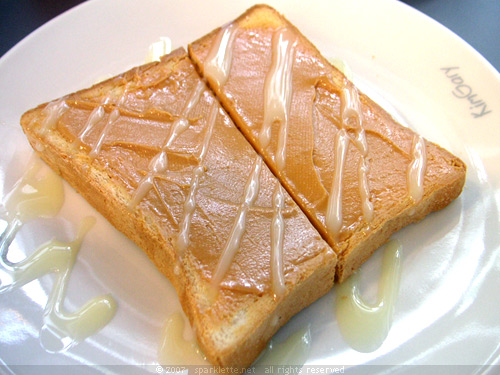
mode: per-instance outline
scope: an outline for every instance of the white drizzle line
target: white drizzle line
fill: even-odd
[[[184,204],[183,218],[180,226],[181,230],[177,238],[177,242],[176,247],[178,256],[181,260],[189,243],[189,235],[192,218],[196,205],[196,195],[198,188],[200,179],[204,173],[204,167],[203,162],[208,149],[213,129],[218,113],[218,108],[217,101],[214,99],[209,117],[208,124],[199,158],[199,164],[193,171],[189,193]]]
[[[367,152],[367,146],[364,128],[363,129],[362,113],[359,100],[359,94],[355,86],[349,81],[345,80],[344,85],[341,91],[341,112],[342,126],[347,129],[350,128],[354,128],[356,132],[356,136],[353,140],[356,146],[363,156],[366,156]]]
[[[373,204],[370,200],[370,192],[368,182],[367,173],[369,169],[368,165],[364,157],[360,156],[358,171],[359,187],[360,196],[362,201],[362,209],[364,220],[368,223],[372,222],[374,210]]]
[[[102,147],[102,145],[106,137],[111,129],[112,125],[116,122],[120,115],[119,109],[118,108],[114,108],[112,112],[111,112],[103,129],[100,134],[98,141],[95,143],[90,152],[89,155],[90,158],[93,159],[98,155]]]
[[[290,107],[292,95],[292,72],[296,42],[295,34],[285,27],[284,27],[279,29],[273,34],[272,43],[273,54],[271,67],[266,77],[264,88],[264,121],[259,135],[259,139],[263,148],[267,147],[270,141],[271,135],[271,127],[274,122],[279,122],[280,126],[275,159],[278,170],[284,170],[286,159],[286,144],[288,125],[288,115]]]
[[[374,208],[370,198],[370,193],[367,174],[369,170],[368,164],[366,159],[368,150],[363,122],[361,107],[359,99],[359,94],[355,86],[349,80],[344,80],[344,85],[341,91],[340,97],[341,101],[341,130],[337,133],[335,141],[335,166],[334,177],[328,201],[328,206],[325,220],[327,228],[332,235],[336,236],[341,232],[343,224],[342,203],[342,184],[345,159],[349,140],[352,141],[361,154],[359,162],[358,173],[359,191],[362,203],[362,211],[365,222],[369,223],[373,220]],[[353,129],[356,134],[354,138],[350,137],[345,129]]]
[[[44,133],[50,130],[53,130],[56,124],[59,119],[69,108],[64,99],[60,99],[50,103],[41,111],[47,115],[42,123],[41,134],[46,134]]]
[[[117,121],[120,116],[119,108],[123,105],[126,99],[128,92],[130,83],[126,83],[124,90],[117,103],[115,108],[111,112],[105,125],[99,136],[98,140],[89,153],[89,157],[93,159],[98,156],[100,152],[105,139],[109,133],[111,129],[113,124]],[[95,121],[94,125],[101,120],[104,115],[104,112],[100,115],[95,114],[94,113],[94,110],[89,117],[87,124],[88,125],[91,121],[92,115],[96,116],[92,120]],[[105,98],[104,104],[107,104],[111,100],[109,96]],[[83,132],[87,133],[90,129],[84,128]],[[101,118],[99,120],[99,115]],[[136,70],[137,73],[137,67]]]
[[[283,265],[283,254],[284,232],[284,223],[282,211],[284,207],[285,198],[283,190],[279,182],[277,182],[274,194],[273,195],[273,206],[274,210],[271,229],[271,267],[273,291],[276,298],[280,298],[286,292]]]
[[[170,129],[168,136],[160,152],[150,161],[148,168],[148,173],[141,180],[138,187],[129,203],[129,208],[133,208],[143,199],[153,186],[154,179],[158,173],[159,174],[165,171],[168,166],[168,160],[167,151],[178,137],[181,134],[188,128],[190,124],[187,118],[189,113],[199,100],[202,92],[204,91],[205,85],[203,81],[199,81],[196,87],[193,91],[182,112],[179,118],[174,121]]]
[[[237,24],[234,23],[222,28],[218,33],[213,45],[208,54],[204,63],[204,74],[215,83],[218,89],[222,88],[226,82],[229,75],[232,59],[233,44],[235,37],[235,32],[237,29]]]
[[[335,236],[339,234],[342,227],[343,218],[342,209],[342,181],[346,154],[349,143],[349,138],[345,129],[340,129],[337,133],[335,139],[335,153],[334,176],[329,196],[326,216],[325,220],[328,231]]]
[[[422,199],[424,192],[424,187],[423,187],[427,161],[425,141],[423,137],[415,134],[412,147],[412,155],[413,159],[408,168],[407,179],[409,195],[416,204]]]
[[[236,218],[233,223],[230,235],[212,278],[212,284],[216,286],[220,284],[228,269],[235,255],[239,248],[241,239],[245,230],[247,216],[248,212],[257,198],[260,188],[260,173],[262,166],[262,161],[261,157],[257,155],[250,175],[244,190],[244,201],[240,204]]]
[[[370,192],[367,175],[369,168],[366,158],[368,150],[363,122],[362,114],[358,91],[351,81],[345,80],[341,93],[341,113],[342,125],[345,129],[349,127],[354,128],[356,135],[352,140],[361,154],[359,162],[358,173],[359,190],[362,203],[362,207],[363,217],[366,223],[370,223],[373,218],[374,208],[370,198]]]
[[[102,120],[104,116],[105,112],[104,108],[101,106],[99,106],[95,108],[94,109],[87,120],[85,127],[79,132],[78,137],[79,140],[82,144],[84,141],[84,139],[87,135],[94,127],[94,126]]]

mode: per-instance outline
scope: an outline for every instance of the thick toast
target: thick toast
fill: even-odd
[[[158,62],[139,67],[94,86],[32,109],[23,115],[21,124],[32,146],[47,163],[63,177],[117,228],[138,244],[174,285],[203,352],[212,364],[242,368],[249,366],[265,346],[270,337],[292,316],[328,291],[332,287],[337,257],[236,127],[197,73],[184,51],[180,48]]]
[[[465,179],[465,165],[456,157],[395,122],[386,112],[357,90],[286,19],[267,6],[256,6],[223,29],[218,29],[189,46],[190,56],[244,136],[238,130],[200,79],[184,51],[178,50],[156,63],[142,66],[105,82],[27,111],[20,123],[37,152],[120,230],[137,243],[174,285],[204,353],[213,364],[243,368],[251,364],[272,336],[289,318],[329,290],[335,276],[341,282],[397,230],[446,205],[459,195]],[[266,110],[266,81],[274,82],[279,103],[271,108],[268,132],[262,131]],[[283,272],[273,271],[273,242],[280,244],[280,221],[284,221],[283,253]],[[217,43],[230,46],[222,60],[224,67],[206,66],[207,57]],[[280,72],[280,65],[291,66],[290,73],[274,80],[269,71]],[[268,164],[290,196],[266,166]],[[342,110],[346,98],[353,102]],[[331,200],[333,190],[341,199]],[[310,223],[315,225],[332,250]],[[310,219],[305,218],[294,199]],[[290,121],[284,128],[283,117]]]
[[[357,90],[351,82],[325,59],[314,46],[294,26],[275,10],[265,5],[256,5],[238,18],[189,45],[189,55],[237,125],[337,254],[338,258],[336,277],[338,281],[344,280],[396,231],[409,224],[418,221],[431,212],[445,207],[460,194],[465,181],[466,166],[460,159],[401,125],[369,98]]]

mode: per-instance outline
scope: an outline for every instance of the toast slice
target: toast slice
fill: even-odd
[[[418,221],[431,212],[445,207],[460,194],[465,181],[466,166],[463,162],[445,150],[399,124],[379,106],[354,87],[339,70],[332,66],[294,26],[275,10],[265,5],[256,5],[238,18],[189,45],[189,55],[233,120],[309,218],[338,256],[336,280],[343,281],[396,231],[410,223]]]
[[[292,316],[328,291],[333,284],[336,261],[335,254],[237,128],[195,70],[185,51],[180,48],[157,62],[138,67],[92,87],[39,106],[22,115],[21,124],[32,146],[45,161],[64,178],[118,229],[138,244],[175,287],[201,348],[212,364],[244,368],[250,365],[265,346],[270,337]]]

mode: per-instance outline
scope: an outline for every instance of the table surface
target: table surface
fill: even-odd
[[[439,22],[454,32],[467,42],[489,61],[496,69],[500,72],[500,0],[405,0],[404,2]],[[40,26],[65,11],[84,1],[81,0],[0,0],[0,56],[2,56],[19,41]]]

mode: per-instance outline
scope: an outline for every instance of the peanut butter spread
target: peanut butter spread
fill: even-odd
[[[272,293],[279,297],[289,285],[294,284],[309,267],[313,268],[314,258],[331,259],[334,267],[335,255],[229,118],[195,70],[193,65],[182,50],[177,50],[160,62],[139,67],[100,85],[99,90],[79,91],[45,107],[46,117],[43,124],[47,131],[55,128],[77,148],[86,150],[94,163],[104,166],[112,178],[130,193],[129,209],[140,208],[156,221],[176,253],[181,273],[183,261],[194,262],[202,278],[221,290],[219,297],[222,304],[237,310],[242,295]]]
[[[426,194],[450,182],[457,166],[449,162],[451,155],[444,150],[397,123],[384,111],[354,87],[343,75],[326,61],[305,37],[281,16],[266,18],[266,12],[276,12],[265,7],[251,9],[233,22],[207,35],[189,46],[190,56],[209,83],[234,121],[268,164],[322,235],[340,256],[340,260],[348,257],[347,251],[364,241],[388,220],[420,202]],[[223,70],[213,67],[223,60]]]

